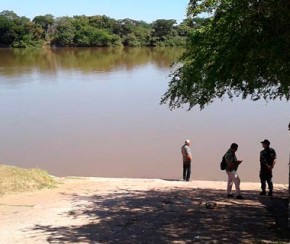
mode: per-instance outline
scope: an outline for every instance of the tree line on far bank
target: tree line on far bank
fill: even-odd
[[[129,19],[129,18],[118,20],[103,15],[87,16],[83,15],[70,17],[63,17],[55,18],[51,14],[37,16],[31,20],[23,16],[21,17],[12,11],[5,10],[0,13],[0,47],[11,47],[20,48],[49,46],[72,47],[99,47],[120,46],[120,45],[133,47],[140,46],[181,46],[185,44],[187,36],[198,26],[203,24],[206,20],[201,18],[190,19],[186,19],[178,25],[175,19],[159,19],[150,23]]]

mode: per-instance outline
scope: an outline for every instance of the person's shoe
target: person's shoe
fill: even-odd
[[[236,199],[244,199],[244,197],[240,195],[236,196]]]
[[[273,196],[273,194],[274,193],[270,192],[269,191],[268,196]]]
[[[235,196],[232,194],[227,194],[227,198],[233,198]]]
[[[266,193],[267,192],[264,191],[260,192],[259,196],[260,195],[266,195]]]

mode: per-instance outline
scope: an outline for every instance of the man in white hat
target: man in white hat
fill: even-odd
[[[184,144],[181,148],[181,151],[183,159],[183,180],[185,181],[189,181],[191,173],[191,164],[192,156],[190,147],[189,147],[191,143],[189,139],[187,139]]]

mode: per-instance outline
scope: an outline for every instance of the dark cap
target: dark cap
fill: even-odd
[[[269,146],[270,145],[270,141],[266,139],[265,140],[260,142],[263,144],[265,144]]]

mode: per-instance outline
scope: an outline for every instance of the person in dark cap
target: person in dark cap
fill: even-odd
[[[260,176],[261,186],[262,192],[261,190],[260,195],[266,195],[266,183],[267,181],[269,191],[267,196],[272,196],[273,194],[273,185],[272,178],[273,176],[272,171],[274,166],[276,162],[276,153],[274,149],[270,147],[270,141],[266,139],[262,141],[261,141],[263,149],[260,153]]]

